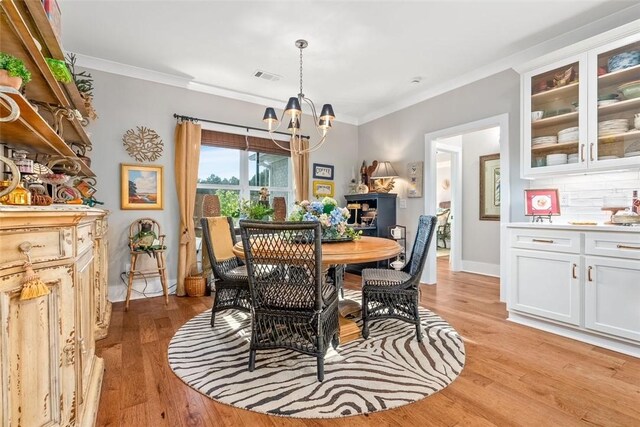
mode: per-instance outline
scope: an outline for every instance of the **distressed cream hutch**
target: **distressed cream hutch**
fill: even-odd
[[[0,426],[89,426],[94,425],[105,363],[95,354],[95,340],[104,337],[107,332],[111,310],[107,297],[107,211],[80,205],[22,206],[4,206],[0,206]],[[80,176],[89,177],[94,175],[86,161],[77,157],[72,147],[90,150],[91,142],[84,129],[82,117],[89,115],[84,102],[73,82],[57,83],[44,58],[64,59],[64,52],[39,0],[0,0],[0,51],[20,58],[33,76],[22,92],[0,86],[0,117],[5,118],[18,108],[20,116],[12,120],[0,120],[0,155],[7,147],[24,149],[41,159],[47,156],[76,157],[81,167]],[[20,293],[26,255],[20,248],[31,247],[30,255],[33,268],[51,292],[33,299],[21,300]],[[69,114],[51,127],[52,119],[41,114],[49,111],[65,111]]]

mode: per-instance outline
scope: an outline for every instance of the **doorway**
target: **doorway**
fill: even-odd
[[[452,151],[451,174],[451,210],[452,220],[450,230],[451,240],[450,266],[452,271],[459,271],[463,270],[501,276],[500,299],[504,301],[506,297],[505,286],[506,269],[505,246],[501,241],[503,226],[510,222],[510,201],[509,178],[508,113],[434,132],[425,135],[425,213],[429,215],[437,215],[438,211],[438,160],[438,153],[448,150]],[[477,212],[479,208],[475,205],[479,196],[467,207],[463,207],[463,200],[461,188],[462,182],[462,169],[469,173],[459,159],[457,163],[454,158],[462,159],[462,153],[464,146],[460,143],[460,148],[450,148],[456,146],[446,140],[486,130],[496,128],[500,158],[500,220],[497,233],[497,240],[499,265],[489,265],[489,272],[475,271],[488,267],[483,263],[463,262],[462,257],[462,218],[462,213]],[[437,240],[434,236],[429,253],[427,263],[421,279],[422,283],[433,284],[437,282]],[[475,190],[479,192],[479,176],[472,177],[476,183]]]

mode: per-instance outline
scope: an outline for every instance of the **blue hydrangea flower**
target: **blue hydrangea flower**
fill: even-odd
[[[332,226],[335,226],[344,221],[344,220],[341,209],[337,208],[331,212],[330,217],[330,222]]]
[[[309,212],[308,212],[304,214],[302,220],[305,221],[318,221],[318,217]]]
[[[310,207],[311,211],[317,213],[315,214],[320,215],[322,212],[323,214],[324,206],[321,202],[315,201],[313,202],[311,202]]]

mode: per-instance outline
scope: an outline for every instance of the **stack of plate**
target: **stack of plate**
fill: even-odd
[[[606,136],[628,132],[629,128],[629,123],[627,119],[615,119],[601,122],[598,125],[598,133],[600,137]]]
[[[569,154],[567,158],[567,163],[571,164],[574,163],[578,163],[579,161],[579,154],[577,153],[571,153],[573,154]]]
[[[558,165],[567,164],[568,160],[568,155],[565,153],[558,153],[556,154],[550,154],[546,156],[546,165],[549,166],[553,166]]]
[[[571,127],[561,130],[558,134],[558,143],[569,143],[578,142],[579,138],[578,136],[579,128],[577,127]]]
[[[633,151],[629,152],[625,152],[624,157],[631,157],[640,156],[640,151]]]
[[[598,156],[598,160],[600,161],[605,160],[612,160],[617,159],[620,157],[618,156],[613,155],[610,155],[606,156]]]
[[[550,144],[554,144],[558,143],[558,138],[555,136],[545,136],[541,137],[537,137],[532,139],[532,145],[534,146]]]

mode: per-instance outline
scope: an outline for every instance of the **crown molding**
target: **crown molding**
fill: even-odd
[[[195,81],[191,78],[179,76],[121,63],[78,53],[75,53],[77,60],[77,65],[81,67],[147,81],[181,88],[194,91],[251,103],[267,107],[277,103],[286,104],[283,100],[274,99],[222,88],[212,85]],[[358,119],[350,116],[340,115],[334,121],[358,126]]]
[[[438,85],[416,94],[404,98],[386,107],[367,114],[359,118],[359,125],[364,124],[401,110],[503,71],[513,69],[519,73],[546,63],[553,62],[552,58],[559,58],[570,56],[572,52],[580,52],[629,35],[640,31],[640,5],[633,5],[553,38],[540,43],[522,51]]]

